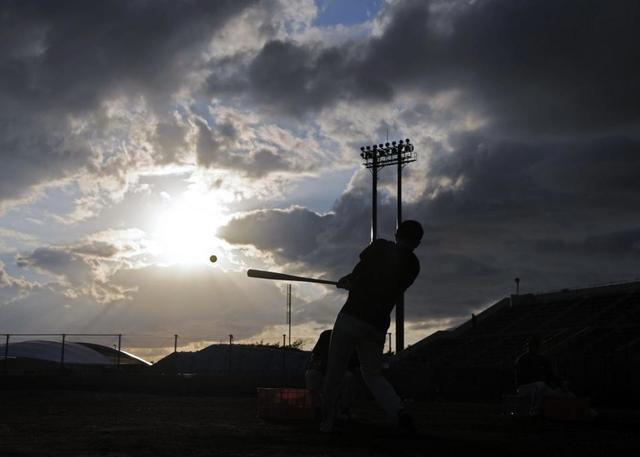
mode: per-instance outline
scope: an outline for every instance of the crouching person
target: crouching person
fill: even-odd
[[[311,356],[305,372],[305,381],[306,387],[311,393],[318,418],[321,416],[322,392],[327,370],[329,352],[332,330],[326,330],[321,333],[319,338],[311,353]],[[358,382],[356,373],[359,369],[359,364],[355,353],[349,363],[348,369],[345,373],[340,386],[337,400],[338,418],[347,419],[351,417],[351,407],[357,392]]]
[[[540,340],[538,336],[534,335],[528,338],[526,352],[519,356],[516,361],[515,370],[517,393],[523,396],[529,396],[531,400],[529,414],[536,417],[542,413],[542,407],[545,397],[575,397],[567,388],[565,383],[553,372],[549,359],[540,353]]]

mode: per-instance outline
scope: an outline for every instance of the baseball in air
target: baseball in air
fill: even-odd
[[[215,263],[217,260],[217,256],[215,255],[211,255],[209,259],[212,263]]]

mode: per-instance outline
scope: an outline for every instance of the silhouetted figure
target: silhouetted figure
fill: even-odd
[[[313,349],[312,349],[308,367],[307,369],[316,371],[324,375],[326,372],[330,342],[332,330],[324,330],[320,335]]]
[[[424,231],[418,222],[409,220],[402,223],[396,233],[396,242],[380,239],[374,241],[360,253],[360,261],[350,274],[340,279],[337,287],[349,290],[348,299],[337,317],[331,338],[327,371],[324,388],[322,431],[331,431],[334,424],[342,381],[352,355],[355,349],[360,360],[362,377],[376,400],[383,408],[393,423],[409,431],[413,431],[413,422],[404,409],[402,401],[391,385],[382,374],[382,365],[386,334],[390,324],[390,314],[398,298],[414,281],[420,270],[419,261],[412,252],[420,243]]]
[[[333,330],[324,330],[320,335],[311,353],[310,359],[305,374],[305,380],[306,388],[310,390],[315,402],[319,403],[327,369],[331,336]],[[359,363],[355,352],[351,358],[343,379],[338,401],[338,415],[344,417],[351,417],[350,408],[356,393],[357,387],[356,371],[359,369]]]
[[[540,339],[535,335],[528,338],[526,352],[519,356],[516,361],[515,372],[517,391],[519,395],[531,395],[531,405],[529,413],[532,415],[540,415],[543,401],[546,396],[562,396],[571,394],[563,388],[561,379],[556,376],[551,367],[549,359],[540,353]]]

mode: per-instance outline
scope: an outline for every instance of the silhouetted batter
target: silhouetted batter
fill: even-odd
[[[382,361],[386,335],[390,322],[390,314],[398,298],[414,281],[420,270],[419,261],[412,252],[420,243],[423,233],[421,225],[415,221],[406,221],[401,224],[396,233],[396,243],[381,239],[373,241],[360,255],[360,261],[350,274],[340,279],[337,287],[349,290],[349,296],[335,322],[331,338],[328,365],[324,389],[324,410],[321,430],[329,431],[333,428],[340,389],[343,378],[353,351],[356,350],[360,360],[362,377],[376,399],[394,423],[405,429],[413,430],[411,418],[404,410],[402,402],[393,388],[382,374]]]

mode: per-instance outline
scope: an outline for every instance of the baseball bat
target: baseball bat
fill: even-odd
[[[275,272],[254,269],[250,269],[246,271],[248,277],[265,279],[277,280],[292,281],[306,282],[326,284],[337,285],[337,281],[332,281],[320,279],[305,277],[297,276]]]

